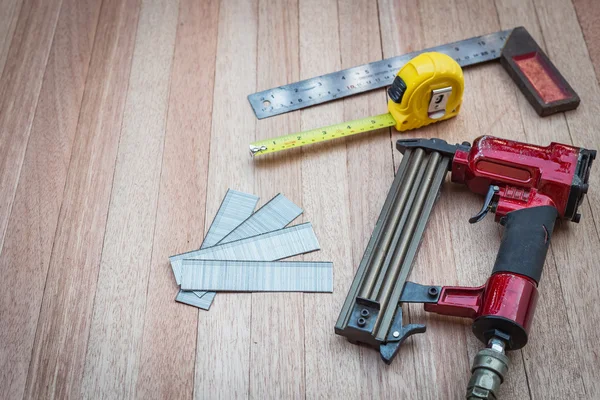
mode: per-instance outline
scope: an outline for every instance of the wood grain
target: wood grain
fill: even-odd
[[[143,0],[141,6],[115,170],[112,191],[92,316],[83,381],[83,396],[89,398],[99,397],[110,398],[133,398],[135,393],[141,350],[149,270],[151,260],[165,130],[169,86],[178,14],[178,1],[164,0]]]
[[[392,365],[384,366],[375,350],[352,345],[333,333],[333,326],[401,157],[394,142],[402,137],[440,137],[454,144],[486,134],[543,144],[556,141],[600,149],[600,89],[593,65],[598,55],[594,17],[600,8],[589,0],[404,1],[294,0],[127,1],[103,0],[7,0],[0,3],[0,241],[0,388],[2,398],[314,398],[463,398],[473,356],[483,346],[470,332],[470,321],[426,314],[418,304],[405,307],[405,323],[426,323],[428,332],[409,339]],[[465,69],[465,96],[459,117],[405,134],[384,130],[252,160],[246,147],[251,141],[385,112],[386,97],[384,89],[258,122],[245,98],[249,93],[371,61],[524,24],[583,99],[577,111],[540,119],[498,63]],[[166,257],[198,247],[228,188],[259,194],[263,203],[280,191],[306,211],[301,220],[312,222],[323,250],[299,258],[334,262],[334,294],[219,294],[209,313],[173,302],[177,289]],[[597,341],[599,279],[595,270],[600,247],[600,192],[594,170],[581,224],[558,223],[540,285],[541,294],[527,347],[511,354],[511,364],[500,398],[595,398],[600,396]],[[489,277],[503,230],[490,218],[471,226],[466,220],[481,207],[481,198],[458,186],[447,184],[432,214],[410,279],[421,283],[480,285]]]
[[[303,399],[305,395],[304,362],[304,318],[303,297],[302,293],[256,293],[252,295],[251,324],[251,345],[250,366],[260,365],[261,369],[250,367],[249,399]],[[262,90],[299,79],[298,1],[294,0],[276,2],[261,0],[258,4],[258,34],[257,60],[266,60],[256,64],[256,90]],[[262,198],[263,203],[274,196],[277,192],[281,192],[296,204],[302,206],[301,157],[302,153],[299,149],[285,155],[277,154],[256,159],[254,167],[255,193]],[[290,113],[274,118],[258,121],[256,125],[256,140],[268,138],[275,132],[282,134],[300,131],[300,113]],[[301,217],[293,223],[301,222]]]
[[[0,80],[0,132],[2,136],[0,143],[0,248],[2,247],[26,148],[48,58],[62,0],[26,0],[22,6]]]
[[[568,320],[578,351],[575,360],[577,366],[574,373],[583,375],[583,388],[579,388],[579,392],[585,391],[587,397],[593,398],[600,396],[600,386],[594,366],[600,356],[594,345],[599,339],[598,331],[591,315],[599,315],[599,306],[591,293],[595,293],[600,287],[600,280],[596,274],[597,256],[591,249],[600,249],[598,234],[598,219],[600,215],[600,189],[592,184],[588,196],[581,207],[583,216],[580,225],[563,223],[553,238],[553,253],[555,258],[563,296],[566,303]],[[560,130],[567,140],[567,134],[575,145],[598,149],[600,144],[600,136],[595,131],[600,121],[600,90],[572,4],[558,1],[543,2],[533,1],[545,42],[547,53],[581,98],[581,104],[576,111],[565,113],[567,129]],[[554,27],[563,23],[563,34],[558,35]]]
[[[0,73],[2,72],[8,55],[10,44],[12,40],[23,1],[24,0],[7,0],[0,3]]]
[[[598,101],[600,94],[600,86],[595,76],[592,63],[590,59],[580,27],[577,23],[577,18],[572,4],[556,1],[540,3],[534,1],[538,17],[545,41],[548,55],[567,78],[581,98],[581,103],[577,110],[565,114],[571,138],[577,145],[582,143],[591,148],[598,148],[600,143],[600,135],[596,133],[596,128],[600,122],[600,105]],[[600,188],[596,185],[590,185],[590,189],[588,199],[595,221],[600,219],[600,201],[594,201],[600,194]],[[561,34],[552,28],[563,16],[571,22],[563,28]]]
[[[354,270],[358,268],[365,248],[368,242],[386,196],[394,177],[394,170],[390,140],[390,129],[381,130],[361,135],[352,136],[346,139],[347,157],[347,177],[348,183],[352,257]],[[379,28],[377,3],[366,0],[357,1],[343,0],[338,3],[341,67],[348,68],[382,58],[381,42]],[[342,121],[351,120],[381,114],[387,112],[387,101],[385,90],[379,90],[363,95],[343,99],[344,116]],[[364,168],[366,163],[370,168]]]
[[[172,68],[169,102],[158,205],[151,266],[146,300],[144,334],[136,397],[141,398],[172,399],[192,397],[194,385],[194,372],[198,309],[173,302],[177,289],[168,260],[168,256],[200,247],[205,227],[205,208],[208,167],[207,147],[210,143],[212,100],[214,80],[219,8],[218,1],[200,2],[193,0],[181,0],[174,58]]]
[[[304,294],[305,323],[306,398],[355,398],[359,396],[362,380],[358,346],[351,346],[345,339],[333,334],[333,328],[354,274],[351,244],[349,200],[349,190],[345,139],[334,141],[317,144],[303,150],[302,171],[304,216],[307,221],[311,221],[321,245],[322,251],[305,256],[305,260],[325,260],[334,262],[334,291],[333,295]],[[341,69],[340,44],[337,1],[301,0],[299,4],[300,68],[302,79]],[[343,102],[334,102],[329,104],[301,111],[301,128],[305,130],[338,123],[344,120]]]
[[[445,214],[448,220],[442,223],[437,237],[450,237],[445,242],[451,246],[456,273],[455,277],[449,276],[451,285],[454,278],[459,285],[478,286],[484,283],[489,276],[494,262],[499,242],[498,227],[491,218],[475,225],[468,224],[468,218],[481,208],[481,198],[456,185],[446,185],[434,215]],[[435,136],[453,143],[472,140],[483,133],[510,138],[511,124],[514,120],[509,118],[504,119],[506,107],[501,97],[507,93],[513,94],[511,83],[502,79],[504,72],[498,65],[487,65],[465,71],[465,90],[461,112],[457,118],[424,130],[435,129]],[[496,30],[497,18],[494,5],[482,2],[457,0],[438,4],[432,1],[423,1],[419,3],[421,18],[438,29],[421,28],[425,47],[461,39]],[[476,352],[484,346],[472,335],[469,321],[459,321],[454,318],[454,323],[464,326],[462,335],[455,331],[448,331],[453,320],[441,319],[447,326],[437,326],[447,341],[451,334],[461,341],[461,347],[466,345],[466,355],[453,353],[454,357],[448,355],[449,342],[440,348],[428,366],[436,372],[428,371],[418,376],[440,376],[446,387],[451,387],[455,397],[464,396],[471,363]],[[501,388],[501,393],[508,398],[529,398],[521,354],[512,355],[510,375]],[[428,281],[446,282],[446,273],[443,267],[435,270],[434,275],[429,277]],[[494,97],[487,94],[493,81]],[[431,262],[426,268],[426,275],[431,272]],[[425,253],[430,257],[435,250],[431,249]],[[427,318],[440,321],[439,317],[430,316]],[[419,387],[423,387],[427,381],[420,381]],[[435,264],[445,263],[443,258]]]
[[[597,22],[600,17],[600,3],[594,0],[572,0],[585,40],[590,58],[595,69],[597,80],[600,81],[600,31]]]
[[[532,330],[530,334],[531,340],[523,350],[524,361],[531,395],[534,398],[584,396],[583,382],[577,368],[576,357],[576,349],[572,333],[568,323],[567,311],[557,270],[557,265],[554,253],[554,245],[561,235],[559,226],[555,231],[553,243],[546,262],[543,278],[540,284],[541,291]],[[515,99],[511,102],[517,105],[523,127],[515,132],[520,140],[524,140],[544,145],[551,141],[570,142],[564,115],[558,115],[548,118],[540,119],[523,96],[515,87]],[[538,22],[534,6],[531,2],[497,1],[496,6],[502,28],[508,28],[514,25],[524,25],[542,47],[546,46]],[[546,368],[539,368],[539,364],[564,365],[562,369]],[[562,350],[557,353],[556,348]],[[553,343],[552,347],[547,345]]]
[[[252,193],[254,188],[254,174],[252,161],[248,155],[247,144],[253,141],[255,134],[255,118],[251,109],[237,100],[249,93],[256,92],[257,25],[258,15],[257,3],[253,0],[223,0],[220,7],[217,51],[210,148],[205,221],[212,220],[228,188]],[[251,294],[227,294],[217,296],[209,312],[200,312],[196,353],[194,397],[199,398],[221,398],[228,399],[247,398],[249,393],[251,318]]]
[[[337,268],[348,268],[348,273],[353,275],[358,267],[394,177],[394,150],[389,128],[346,139],[347,159],[347,173],[350,225],[350,233],[352,257],[350,262],[339,263]],[[382,46],[385,39],[380,36],[379,18],[384,18],[394,4],[379,4],[369,1],[339,1],[339,12],[340,49],[342,69],[380,59],[385,56]],[[363,398],[401,398],[410,397],[416,390],[415,360],[411,346],[407,343],[396,361],[390,366],[383,364],[378,352],[368,347],[359,347],[358,361],[360,365],[362,380],[359,393],[353,396]],[[343,100],[344,114],[343,120],[350,120],[380,114],[387,111],[387,98],[384,89],[363,95],[349,98]],[[342,339],[342,344],[348,349],[356,347]],[[343,287],[340,294],[345,296],[350,285]],[[407,315],[404,323],[408,323]]]
[[[412,305],[404,308],[409,311],[405,317],[405,323],[421,323],[427,326],[426,334],[413,336],[407,344],[410,348],[402,349],[399,357],[412,357],[415,371],[414,379],[407,378],[411,393],[419,392],[424,398],[461,398],[465,391],[465,380],[468,376],[471,361],[467,354],[467,337],[470,333],[466,328],[469,322],[454,318],[449,318],[425,313],[421,305]],[[457,276],[456,264],[463,261],[457,259],[452,238],[449,234],[453,218],[448,211],[446,202],[451,200],[444,186],[441,196],[430,217],[418,255],[415,260],[409,280],[427,284],[440,284],[451,285],[460,283]],[[426,47],[431,43],[427,37],[427,29],[412,29],[417,25],[413,21],[427,21],[427,16],[421,12],[416,1],[406,5],[385,1],[379,4],[382,31],[390,34],[381,34],[385,57],[390,57]],[[394,131],[392,144],[395,162],[398,166],[402,158],[394,146],[397,139],[413,137],[439,137],[447,140],[447,124],[457,124],[455,120],[400,134]],[[403,375],[408,374],[403,370]]]
[[[0,269],[3,274],[0,292],[0,319],[4,321],[0,326],[0,342],[10,344],[0,352],[0,398],[19,398],[23,395],[48,268],[54,235],[58,220],[73,141],[75,134],[101,1],[95,0],[66,0],[59,17],[34,120],[10,219],[8,223],[6,239],[0,257]]]
[[[126,92],[122,87],[127,87],[136,29],[139,5],[136,1],[124,2],[105,1],[102,7],[75,140],[57,229],[50,264],[36,335],[25,395],[29,398],[80,397],[82,376],[94,296],[103,241]]]

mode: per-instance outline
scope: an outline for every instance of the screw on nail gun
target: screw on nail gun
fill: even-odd
[[[504,351],[520,349],[526,345],[538,297],[538,286],[556,218],[579,222],[581,217],[578,210],[588,189],[589,173],[597,151],[556,143],[543,147],[484,135],[471,144],[451,145],[440,139],[398,140],[397,147],[404,156],[337,322],[336,333],[345,336],[353,343],[367,344],[379,350],[384,361],[389,364],[397,354],[401,343],[412,334],[425,332],[425,326],[417,324],[402,325],[402,303],[423,303],[426,311],[440,314],[473,319],[472,332],[488,347],[476,354],[467,391],[467,399],[497,399],[499,386],[505,378],[509,363]],[[478,222],[489,212],[495,213],[495,219],[505,227],[491,276],[481,287],[452,287],[428,286],[406,281],[429,214],[448,170],[453,182],[466,185],[472,192],[485,196],[483,207],[469,222]]]
[[[453,58],[441,53],[430,52],[421,54],[411,60],[399,71],[388,91],[389,98],[388,105],[388,113],[307,131],[255,142],[250,144],[250,152],[252,156],[266,154],[361,133],[393,126],[399,131],[404,131],[413,129],[451,118],[457,115],[460,109],[464,87],[464,79],[461,67]]]

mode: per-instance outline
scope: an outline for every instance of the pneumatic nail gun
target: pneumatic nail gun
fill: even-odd
[[[402,303],[423,303],[426,311],[446,315],[471,318],[473,334],[488,347],[477,353],[472,368],[472,374],[467,390],[467,399],[495,399],[507,372],[509,363],[504,351],[521,349],[526,344],[538,297],[538,285],[555,223],[557,218],[579,222],[581,216],[578,210],[588,189],[589,172],[597,151],[556,143],[544,147],[482,135],[471,144],[451,145],[440,139],[398,140],[397,147],[404,156],[336,324],[335,333],[347,337],[350,342],[369,345],[379,350],[383,360],[389,364],[397,353],[402,342],[412,334],[425,332],[425,326],[418,324],[402,325]],[[505,227],[491,276],[481,287],[447,287],[422,285],[406,281],[426,224],[447,171],[451,171],[451,182],[465,184],[471,191],[485,196],[483,207],[469,222],[478,222],[489,212],[495,213],[495,219]]]

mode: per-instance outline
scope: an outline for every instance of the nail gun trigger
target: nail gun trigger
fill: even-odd
[[[411,324],[403,326],[402,323],[402,308],[399,304],[398,306],[392,326],[391,326],[385,343],[380,345],[380,356],[385,363],[389,365],[397,354],[402,343],[411,335],[419,333],[424,333],[426,330],[426,326],[421,324]]]
[[[469,223],[473,224],[478,222],[482,220],[493,207],[494,209],[493,199],[495,195],[500,191],[499,187],[495,185],[491,185],[487,193],[481,210],[475,215],[469,219]]]

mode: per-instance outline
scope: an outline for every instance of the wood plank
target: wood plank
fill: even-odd
[[[34,120],[10,219],[8,223],[6,238],[0,257],[0,269],[3,273],[0,292],[0,314],[4,323],[0,325],[0,343],[10,343],[0,351],[0,398],[22,398],[24,390],[53,242],[60,210],[69,161],[84,89],[101,2],[100,0],[66,0],[59,17]]]
[[[84,397],[129,398],[134,397],[140,360],[147,290],[158,197],[172,61],[176,34],[179,2],[168,0],[142,0],[120,139],[101,262],[96,290],[85,364],[82,393]]]
[[[208,168],[207,145],[210,141],[211,119],[217,38],[219,5],[217,0],[202,2],[191,0],[180,0],[179,19],[171,77],[171,83],[156,224],[145,313],[142,351],[136,398],[192,398],[194,383],[195,350],[198,316],[198,310],[172,301],[178,290],[174,280],[168,260],[168,256],[200,247],[204,231],[206,191]]]
[[[595,69],[595,73],[598,81],[600,81],[600,29],[597,23],[600,17],[600,3],[594,0],[572,0],[584,37],[590,58]]]
[[[139,6],[137,2],[105,1],[101,11],[88,77],[68,174],[62,209],[60,213],[41,310],[25,394],[26,398],[80,397],[82,376],[94,296],[104,235],[126,92],[135,37]]]
[[[567,312],[557,269],[554,245],[560,233],[560,228],[556,228],[552,246],[547,258],[543,278],[540,283],[540,295],[528,345],[523,350],[523,355],[531,397],[536,398],[583,396],[583,385],[581,377],[576,368],[575,347],[573,336],[570,327],[566,324]],[[553,141],[569,143],[570,139],[563,114],[542,119],[538,116],[515,85],[514,87],[514,99],[510,102],[517,106],[519,114],[517,118],[522,121],[523,128],[514,132],[515,139],[545,145]],[[502,29],[521,25],[525,26],[543,48],[544,40],[541,34],[533,2],[504,1],[495,2]],[[558,363],[566,367],[559,370],[552,368],[540,368],[540,365],[557,365]],[[552,347],[547,345],[553,343]]]
[[[253,193],[254,185],[253,162],[248,154],[247,146],[255,137],[255,118],[251,108],[244,104],[244,96],[256,91],[257,26],[258,15],[257,2],[253,0],[236,1],[232,0],[223,0],[220,6],[216,65],[214,83],[213,107],[205,220],[212,220],[228,188]],[[199,312],[194,394],[195,398],[247,398],[249,393],[251,318],[251,294],[219,294],[209,312]],[[219,392],[215,394],[215,388],[220,388]]]
[[[303,295],[299,293],[253,293],[252,297],[251,324],[250,387],[249,398],[260,399],[301,399],[305,398],[304,359],[304,318]],[[298,0],[275,2],[262,0],[258,2],[258,40],[256,72],[257,91],[283,84],[299,80]],[[280,191],[298,205],[302,204],[301,160],[302,151],[297,149],[289,152],[256,158],[254,165],[255,192],[265,202]],[[300,130],[300,113],[290,113],[256,122],[256,139],[263,139]],[[301,217],[295,223],[301,222]]]
[[[27,144],[49,54],[62,0],[29,0],[24,2],[17,23],[0,82],[0,130],[2,137],[0,144],[0,248],[2,247]]]
[[[0,3],[0,73],[3,71],[13,37],[23,0],[7,0]]]
[[[470,0],[393,2],[380,0],[378,10],[372,2],[289,0],[284,3],[224,0],[220,17],[217,0],[207,3],[182,0],[175,40],[175,3],[155,22],[143,15],[136,40],[137,10],[118,3],[99,5],[65,0],[56,27],[37,107],[31,109],[31,131],[7,225],[0,267],[11,274],[0,285],[0,316],[8,315],[9,325],[0,327],[0,341],[11,344],[0,355],[0,397],[29,397],[188,397],[215,398],[215,388],[224,388],[222,398],[406,397],[441,398],[463,396],[473,354],[483,346],[470,334],[470,322],[425,314],[419,306],[408,307],[407,322],[426,322],[429,332],[409,340],[392,366],[383,366],[375,350],[354,346],[333,334],[332,328],[398,162],[395,140],[401,137],[441,137],[451,142],[470,140],[483,133],[541,144],[555,140],[598,149],[598,81],[571,2],[498,0],[494,3]],[[577,111],[541,120],[498,64],[466,70],[467,90],[462,114],[457,119],[401,135],[382,133],[364,135],[250,161],[245,145],[255,139],[383,112],[386,97],[381,91],[257,122],[243,97],[251,92],[380,58],[393,55],[498,29],[524,23],[580,94],[583,102]],[[176,290],[166,256],[200,246],[205,219],[211,221],[227,187],[260,194],[264,203],[280,190],[307,210],[305,220],[313,222],[323,249],[305,259],[335,261],[335,295],[260,294],[219,296],[209,314],[172,302]],[[541,292],[529,345],[515,353],[501,396],[509,398],[598,397],[596,331],[598,308],[594,300],[600,286],[594,269],[600,242],[598,231],[599,189],[592,185],[580,225],[558,224],[540,288]],[[489,276],[502,230],[489,219],[472,227],[465,220],[480,207],[482,199],[459,187],[447,185],[428,225],[411,279],[423,283],[479,285]],[[128,275],[112,266],[123,258],[131,258],[135,273]],[[10,49],[22,46],[26,30],[20,21]],[[33,1],[25,0],[19,20],[30,19]],[[143,78],[157,75],[158,84],[136,90]],[[95,47],[85,93],[84,86],[93,40]],[[171,72],[165,46],[176,50]],[[164,23],[170,26],[171,47],[165,45]],[[101,38],[92,36],[99,13]],[[172,93],[167,94],[164,76],[172,79]],[[131,150],[141,138],[146,131],[141,151]],[[382,38],[375,28],[379,10]],[[24,370],[33,356],[27,382]],[[129,87],[131,56],[136,53]],[[48,270],[47,290],[41,298]]]
[[[468,71],[465,84],[466,90],[462,109],[463,125],[452,135],[452,142],[470,141],[483,134],[516,139],[515,132],[521,132],[516,106],[504,100],[514,93],[514,85],[502,68],[496,63]],[[477,286],[483,284],[490,276],[500,242],[501,232],[500,226],[491,218],[474,225],[468,224],[468,218],[481,208],[482,200],[481,196],[475,196],[462,188],[453,186],[449,199],[449,213],[460,222],[451,224],[459,282],[463,285]],[[485,3],[469,0],[457,0],[453,6],[453,11],[458,17],[456,35],[445,40],[456,40],[499,30],[499,25],[494,4],[490,2]],[[508,352],[508,356],[511,362],[509,374],[500,389],[499,396],[507,398],[530,398],[530,393],[521,352]],[[471,364],[475,355],[484,345],[471,334],[470,322],[466,328],[469,364]],[[466,382],[471,373],[467,373],[463,382]],[[440,13],[439,18],[444,19],[448,18]],[[493,87],[494,95],[489,95]],[[477,246],[477,250],[473,251],[473,246]],[[438,36],[439,41],[444,37]]]
[[[421,323],[427,325],[427,333],[415,336],[406,344],[399,357],[412,357],[415,371],[414,383],[405,367],[401,372],[403,376],[407,375],[407,385],[411,385],[411,394],[418,393],[425,398],[441,398],[445,397],[460,398],[464,395],[471,362],[467,354],[468,321],[425,313],[422,305],[409,305],[405,323]],[[446,202],[454,201],[443,188],[442,194],[431,215],[409,279],[420,283],[454,285],[459,284],[456,268],[455,254],[453,241],[450,234],[452,215],[448,214]],[[427,25],[421,25],[420,20],[428,21],[427,16],[423,17],[416,1],[403,5],[392,1],[381,1],[379,6],[382,31],[382,41],[385,57],[390,57],[425,48]],[[438,137],[448,140],[445,125],[455,121],[448,121],[442,124],[436,124],[410,132],[400,133],[393,130],[393,155],[397,165],[402,158],[395,148],[395,143],[398,139],[414,137]]]
[[[441,198],[429,222],[421,249],[417,258],[411,278],[426,283],[473,285],[481,285],[489,275],[495,256],[494,252],[472,251],[472,243],[481,243],[482,248],[498,248],[498,227],[481,224],[474,226],[465,225],[468,217],[481,208],[481,199],[447,183]],[[428,333],[414,338],[417,355],[417,372],[418,388],[432,397],[447,396],[448,391],[458,398],[464,396],[472,357],[483,346],[471,334],[469,321],[425,315],[420,308],[411,307],[411,322],[425,322],[428,326]],[[489,23],[495,18],[495,10],[474,3],[454,2],[439,3],[419,2],[417,15],[400,13],[399,19],[393,18],[397,26],[418,27],[407,34],[408,40],[394,39],[395,33],[391,35],[390,42],[411,46],[413,40],[421,48],[445,43],[490,31]],[[478,117],[477,102],[473,100],[486,91],[486,83],[502,72],[486,70],[484,66],[473,78],[467,73],[462,113],[455,119],[420,129],[408,136],[427,137],[440,137],[452,143],[473,139],[481,126],[480,131],[494,133],[488,129],[492,124],[485,118]],[[510,388],[505,382],[504,393],[527,396],[527,388],[524,378],[518,382],[518,389]],[[386,57],[407,52],[415,47],[385,55]],[[491,114],[496,117],[501,115],[501,107]],[[414,24],[415,20],[428,21],[421,26]],[[493,99],[491,103],[501,103],[501,99]],[[384,47],[387,39],[383,33]],[[431,379],[439,382],[431,385]],[[455,350],[448,355],[450,348]],[[507,89],[500,87],[500,91]]]
[[[600,136],[595,132],[600,123],[600,85],[595,77],[592,61],[590,60],[589,55],[572,3],[550,2],[556,6],[550,10],[549,4],[534,1],[541,28],[545,41],[548,55],[574,88],[581,98],[581,103],[577,110],[565,114],[571,137],[575,144],[587,146],[596,149],[600,148]],[[600,187],[590,184],[589,203],[596,221],[600,221]],[[561,18],[561,12],[569,21],[561,30],[553,29]]]
[[[597,370],[592,367],[600,355],[593,346],[600,338],[597,328],[597,319],[590,316],[597,316],[600,311],[594,295],[582,295],[582,293],[597,293],[600,288],[600,281],[595,270],[597,262],[597,253],[589,249],[600,249],[600,242],[598,238],[598,217],[600,213],[600,189],[592,184],[587,197],[581,208],[583,216],[580,224],[573,226],[564,222],[556,230],[553,240],[552,250],[555,257],[559,280],[566,305],[567,322],[572,332],[575,345],[578,350],[571,364],[575,375],[581,374],[584,386],[577,388],[579,393],[584,392],[586,397],[594,398],[600,396],[600,384],[597,379]],[[581,103],[578,109],[564,114],[567,130],[563,127],[560,132],[565,140],[571,139],[574,145],[596,149],[600,148],[600,138],[596,133],[596,128],[600,122],[600,90],[575,12],[571,3],[554,1],[546,2],[533,1],[548,55],[581,97]],[[560,33],[554,28],[561,25]],[[564,317],[560,323],[565,324]]]
[[[303,150],[302,171],[304,216],[306,220],[312,222],[322,248],[320,252],[305,256],[305,260],[325,260],[334,262],[334,291],[333,295],[305,294],[304,301],[306,398],[356,398],[360,396],[362,381],[359,353],[359,347],[351,345],[343,338],[333,334],[333,328],[354,274],[351,245],[352,238],[348,228],[351,224],[349,205],[349,191],[346,146],[346,139],[311,145]],[[340,42],[337,2],[330,1],[301,0],[299,4],[300,58],[301,79],[307,78],[341,69]],[[301,129],[306,130],[344,121],[344,104],[340,101],[301,111]]]
[[[357,269],[394,177],[395,166],[394,162],[395,148],[392,146],[390,128],[347,138],[347,171],[350,219],[350,234],[352,254],[352,274]],[[386,18],[390,8],[400,5],[386,4],[379,8],[377,2],[367,1],[340,1],[339,8],[340,49],[342,69],[381,59],[384,53],[382,45],[396,28],[395,23],[392,29],[384,22],[380,25],[380,18]],[[358,347],[362,381],[359,398],[409,398],[416,393],[415,359],[412,347],[408,342],[395,361],[389,366],[383,363],[377,351],[367,347]],[[343,100],[344,112],[344,120],[351,120],[387,112],[387,99],[385,89]],[[355,351],[355,344],[343,343],[349,351]],[[349,285],[340,293],[346,296]],[[408,314],[404,323],[409,323]],[[351,267],[344,262],[344,267]]]
[[[355,271],[357,269],[394,177],[394,168],[390,143],[390,130],[386,128],[378,131],[352,136],[346,139],[347,155],[347,174],[350,204],[350,222],[352,257]],[[341,0],[339,4],[340,51],[342,68],[347,68],[381,59],[382,53],[377,3],[367,0],[354,1],[350,0]],[[344,116],[340,122],[381,114],[387,112],[387,101],[385,90],[378,90],[364,95],[343,99]],[[370,168],[364,168],[366,162]]]

